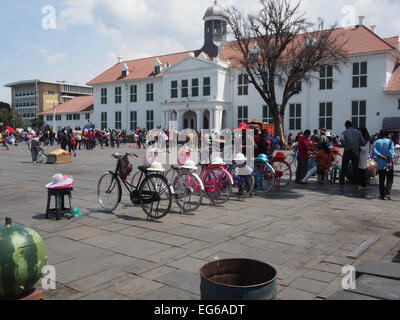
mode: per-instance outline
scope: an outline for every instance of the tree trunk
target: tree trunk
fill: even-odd
[[[278,111],[275,117],[274,115],[274,122],[275,132],[275,136],[279,136],[282,142],[284,148],[286,148],[288,144],[287,138],[285,137],[284,120],[284,115],[283,115],[279,112]]]

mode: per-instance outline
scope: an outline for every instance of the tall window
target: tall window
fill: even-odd
[[[332,118],[333,112],[333,106],[332,102],[323,102],[325,103],[320,103],[320,110],[319,123],[319,127],[320,129],[325,128],[328,130],[332,130],[333,128],[333,122]]]
[[[132,131],[136,130],[138,126],[137,123],[137,111],[131,111],[130,114],[130,130]]]
[[[210,96],[211,94],[211,84],[210,77],[205,77],[207,78],[203,78],[203,96]]]
[[[272,110],[270,106],[264,105],[263,108],[263,122],[267,123],[272,124],[274,123],[273,119],[273,115]]]
[[[177,98],[178,96],[178,81],[172,81],[171,84],[171,98]]]
[[[90,120],[90,113],[86,113],[85,116],[85,120]]]
[[[67,121],[72,121],[73,119],[73,115],[72,114],[68,114],[66,115]]]
[[[199,79],[192,79],[192,97],[198,97],[199,95]]]
[[[116,87],[115,90],[115,102],[116,104],[120,104],[122,101],[122,88],[120,87]]]
[[[154,101],[154,84],[147,84],[146,87],[146,101]]]
[[[73,120],[80,120],[80,114],[73,114]]]
[[[181,87],[182,93],[182,97],[188,97],[188,80],[182,80],[182,89]]]
[[[356,128],[362,127],[366,127],[366,118],[367,112],[366,107],[366,103],[365,99],[360,101],[352,101],[352,119],[353,127]]]
[[[62,115],[56,115],[55,118],[56,121],[61,121],[62,119]]]
[[[244,95],[248,95],[248,85],[249,81],[248,79],[248,75],[244,74],[240,74],[238,80],[238,95],[240,96]]]
[[[302,111],[301,104],[290,104],[289,123],[289,130],[301,130],[301,119]]]
[[[47,117],[47,121],[53,121],[53,116],[48,115]]]
[[[101,91],[101,104],[107,104],[107,88],[102,88]]]
[[[154,129],[154,111],[152,110],[150,111],[146,111],[146,128],[147,130],[151,130]]]
[[[302,82],[300,79],[299,81],[295,81],[297,82],[291,84],[290,88],[292,91],[296,90],[297,92],[301,92],[302,90]]]
[[[333,66],[331,65],[325,65],[321,67],[320,74],[320,90],[333,89]]]
[[[130,102],[132,103],[137,102],[137,85],[131,85],[130,88]]]
[[[103,130],[107,129],[108,126],[107,121],[107,112],[102,112],[101,115],[101,130]]]
[[[243,123],[241,122],[248,123],[248,106],[239,106],[238,109],[238,124]]]
[[[116,111],[115,114],[115,129],[120,130],[122,127],[122,112],[118,111]]]
[[[367,62],[363,62],[359,63],[353,63],[353,88],[363,88],[367,87]]]

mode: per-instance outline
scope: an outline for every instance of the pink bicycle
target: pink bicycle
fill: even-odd
[[[231,196],[232,192],[232,187],[234,183],[232,175],[225,169],[225,165],[223,162],[206,165],[202,165],[202,170],[200,176],[201,180],[203,181],[205,193],[207,197],[211,202],[211,204],[215,204],[219,205],[223,204],[229,200]]]

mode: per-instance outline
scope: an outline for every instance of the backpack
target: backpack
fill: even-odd
[[[119,169],[119,174],[121,178],[121,179],[125,180],[129,175],[132,172],[133,168],[129,160],[127,155],[126,155],[121,159]]]
[[[74,146],[76,145],[76,141],[75,137],[71,136],[71,145]]]

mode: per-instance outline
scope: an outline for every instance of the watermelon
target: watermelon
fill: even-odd
[[[0,299],[5,298],[18,298],[29,292],[39,280],[42,275],[42,270],[46,263],[46,250],[43,239],[38,232],[28,227],[21,225],[12,225],[10,220],[5,227],[0,227]]]

